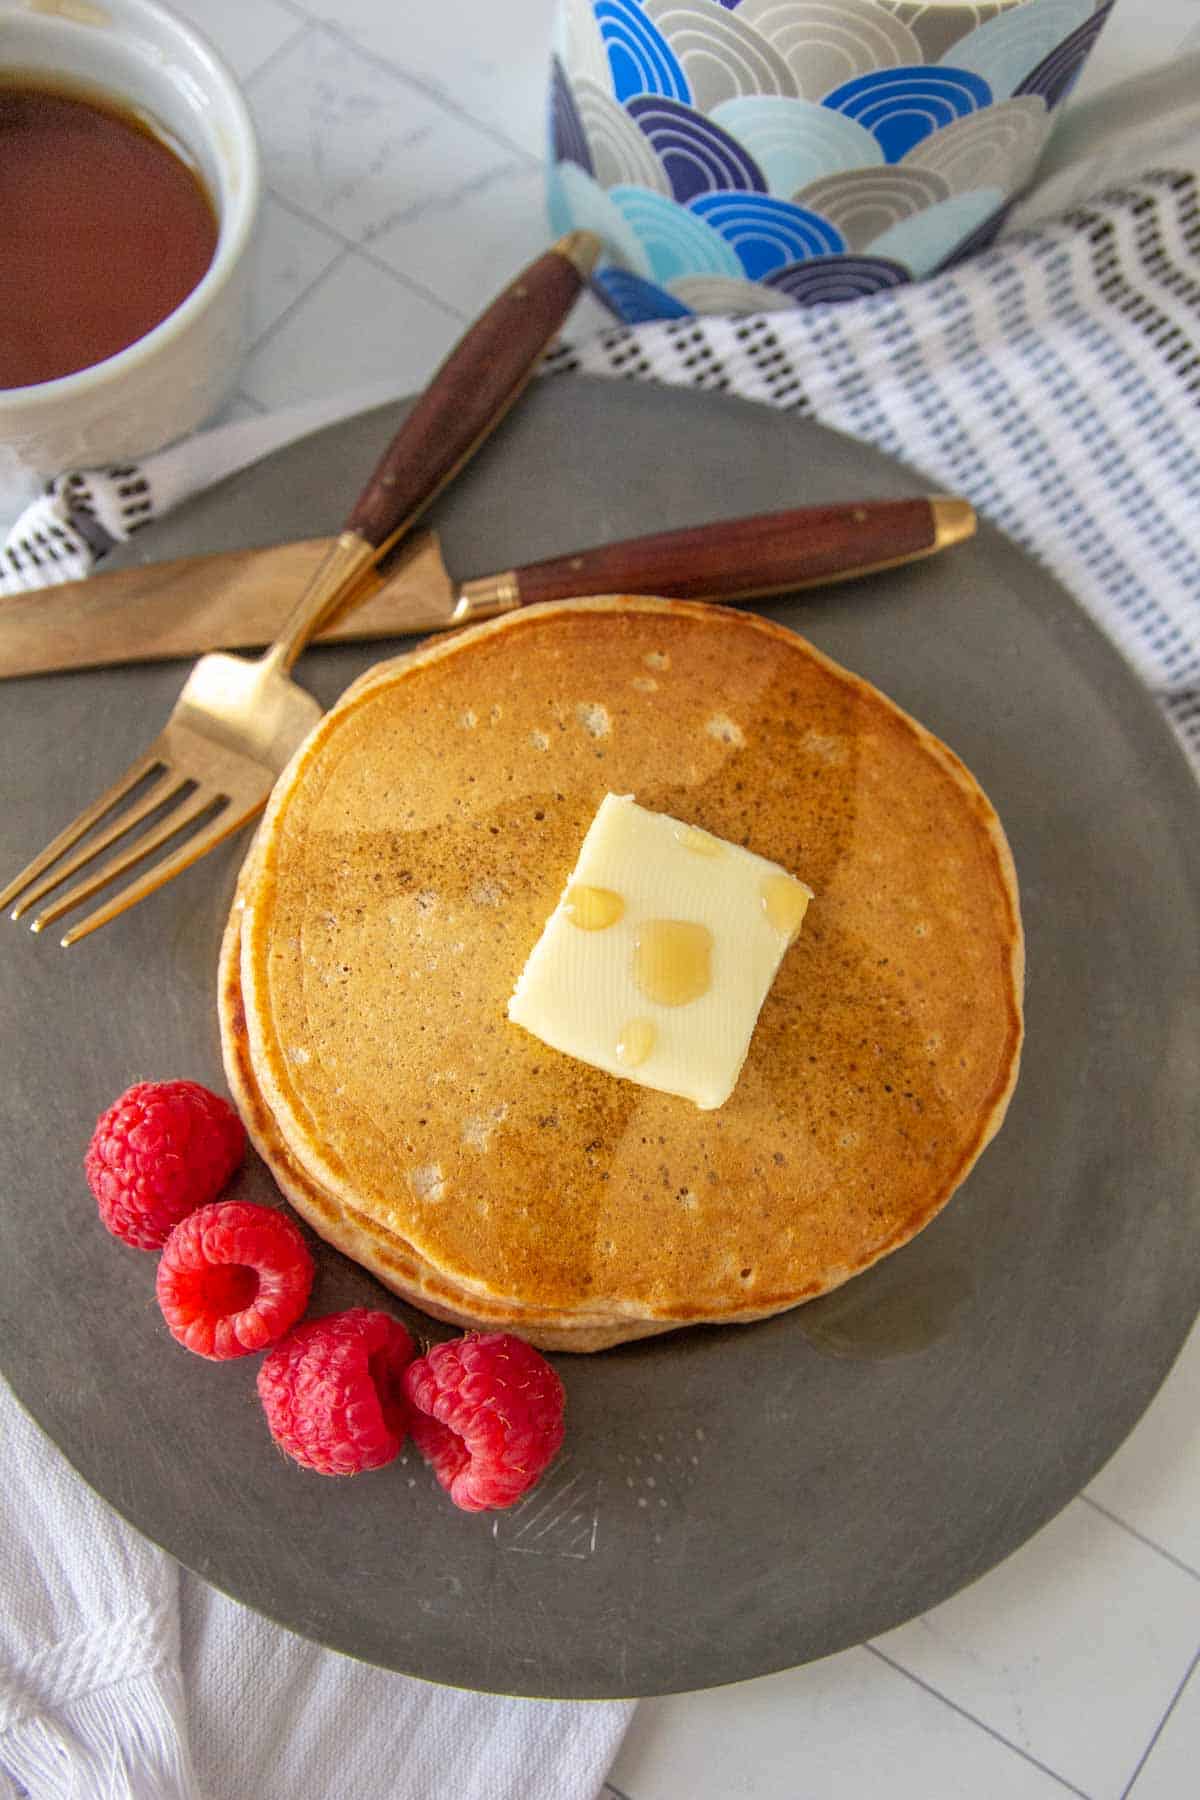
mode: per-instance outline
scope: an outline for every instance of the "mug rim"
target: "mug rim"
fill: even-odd
[[[214,256],[198,283],[163,319],[117,352],[77,370],[39,382],[0,388],[0,415],[9,404],[23,408],[58,405],[113,380],[168,346],[205,311],[229,279],[247,250],[261,200],[261,157],[255,127],[242,91],[229,65],[201,31],[159,0],[108,0],[118,14],[118,25],[140,13],[183,42],[192,62],[206,68],[230,113],[236,137],[234,155],[239,173],[238,183],[217,219],[218,233]],[[99,81],[93,85],[98,93],[121,99]],[[38,15],[21,7],[17,15],[36,21]],[[211,143],[215,135],[209,127],[206,133]]]

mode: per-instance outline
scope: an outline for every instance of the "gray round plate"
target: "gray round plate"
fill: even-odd
[[[222,1087],[214,1001],[215,954],[243,842],[227,847],[69,954],[6,923],[0,930],[0,1004],[9,1048],[0,1139],[4,1250],[0,1263],[0,1363],[18,1395],[87,1480],[139,1529],[219,1587],[299,1632],[365,1659],[445,1683],[543,1697],[643,1695],[731,1682],[825,1655],[906,1621],[993,1566],[1061,1508],[1119,1446],[1164,1377],[1200,1304],[1200,1012],[1200,836],[1195,783],[1153,703],[1072,601],[1013,545],[985,527],[974,542],[934,561],[767,609],[882,688],[948,741],[983,782],[1008,828],[1021,878],[1029,947],[1028,1053],[1007,1124],[951,1207],[910,1246],[826,1300],[758,1326],[693,1330],[593,1358],[558,1358],[569,1396],[569,1435],[562,1460],[521,1509],[494,1517],[457,1514],[414,1454],[374,1476],[343,1483],[305,1475],[270,1446],[254,1392],[254,1361],[213,1366],[171,1345],[153,1304],[154,1259],[112,1243],[98,1226],[79,1162],[95,1116],[132,1079],[186,1075]],[[912,473],[812,423],[716,396],[565,378],[541,382],[436,510],[450,567],[460,577],[638,531],[814,501],[920,492]],[[2,867],[16,867],[144,745],[176,697],[182,670],[172,665],[5,683],[0,700],[0,750],[8,791]],[[293,447],[154,528],[143,553],[157,558],[333,528],[394,422],[380,409]],[[322,1249],[313,1311],[381,1302],[430,1331],[345,1259]],[[299,673],[326,704],[387,646],[309,653]],[[252,1159],[234,1191],[269,1199],[271,1183]]]

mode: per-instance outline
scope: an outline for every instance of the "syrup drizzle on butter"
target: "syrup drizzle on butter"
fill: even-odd
[[[693,853],[707,857],[716,857],[723,854],[723,846],[720,841],[698,827],[690,826],[681,826],[675,831],[675,836],[680,845]]]
[[[624,1067],[633,1068],[642,1065],[653,1052],[657,1039],[657,1029],[651,1021],[643,1018],[631,1020],[623,1029],[616,1045],[616,1058]]]
[[[620,920],[625,910],[625,903],[621,895],[612,890],[583,884],[574,884],[568,890],[562,909],[572,924],[583,931],[599,931],[610,927]]]
[[[763,909],[771,925],[791,941],[799,931],[812,895],[809,889],[789,875],[782,874],[769,877],[762,883],[761,898]]]
[[[668,919],[646,921],[638,928],[634,948],[634,980],[638,988],[648,999],[665,1006],[681,1006],[703,996],[712,986],[712,964],[713,934],[707,927],[692,922]]]

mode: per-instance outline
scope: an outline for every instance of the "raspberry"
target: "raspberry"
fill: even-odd
[[[409,1424],[401,1376],[414,1351],[411,1338],[399,1321],[379,1311],[357,1308],[307,1321],[295,1329],[264,1359],[258,1374],[258,1390],[275,1443],[304,1467],[326,1475],[349,1475],[383,1466],[398,1456]]]
[[[413,1439],[452,1500],[465,1511],[509,1507],[533,1486],[556,1455],[563,1441],[565,1394],[557,1374],[534,1348],[508,1333],[472,1334],[434,1346],[425,1356],[411,1363],[404,1373],[404,1389],[412,1408],[410,1423]]]
[[[192,1081],[141,1082],[128,1089],[98,1120],[85,1157],[85,1174],[107,1230],[136,1248],[159,1249],[179,1220],[216,1197],[242,1159],[246,1137],[238,1116],[227,1102]]]
[[[281,1212],[249,1202],[231,1201],[202,1206],[174,1227],[164,1247],[157,1272],[157,1300],[171,1334],[188,1349],[214,1360],[224,1360],[258,1351],[276,1342],[299,1319],[307,1303],[314,1272],[313,1259],[296,1224]]]

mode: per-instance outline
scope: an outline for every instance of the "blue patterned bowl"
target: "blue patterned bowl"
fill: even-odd
[[[601,235],[608,253],[593,278],[597,292],[619,319],[631,323],[696,313],[761,311],[862,297],[942,269],[987,244],[1034,170],[1061,103],[1081,70],[1115,0],[559,0],[551,79],[548,205],[554,234],[583,226]]]

